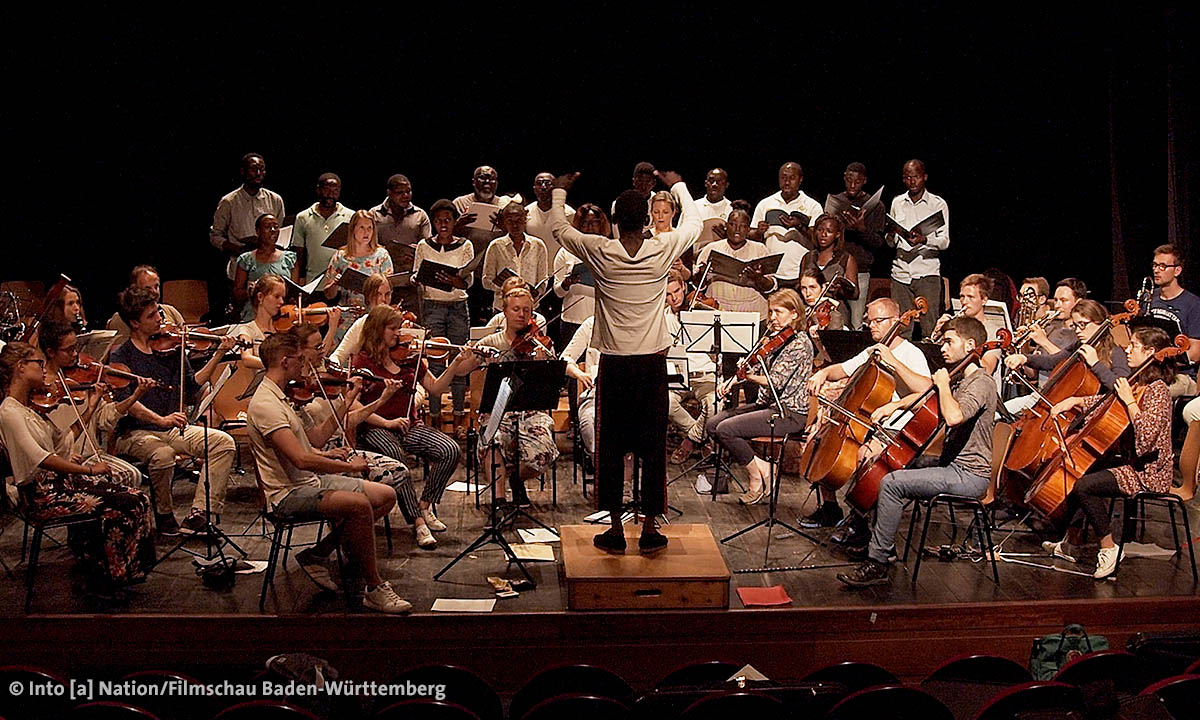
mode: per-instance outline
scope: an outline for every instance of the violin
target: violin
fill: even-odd
[[[468,346],[451,343],[446,337],[435,337],[423,340],[413,337],[406,339],[401,339],[399,343],[389,351],[390,356],[396,363],[402,363],[410,361],[423,351],[426,358],[433,360],[441,360],[447,357],[451,351],[460,351],[469,350],[483,357],[496,357],[500,356],[500,351],[494,348],[486,346]]]
[[[693,290],[686,294],[683,305],[687,308],[704,307],[713,310],[719,310],[719,304],[715,299],[699,290]]]
[[[200,329],[181,328],[173,323],[167,323],[149,338],[151,350],[156,353],[171,353],[179,350],[181,343],[186,343],[185,349],[187,353],[205,353],[214,350],[226,336],[219,335]],[[230,350],[234,351],[253,348],[253,343],[242,338],[237,338],[234,345]]]
[[[819,483],[828,490],[837,490],[849,482],[858,464],[858,451],[872,429],[871,415],[879,407],[890,401],[896,390],[896,382],[892,372],[880,362],[878,353],[873,353],[848,381],[836,402],[830,404],[836,409],[831,422],[814,434],[809,442],[813,447],[812,457],[806,468],[806,474],[810,481]],[[929,309],[925,298],[919,296],[914,299],[914,308],[902,314],[880,343],[888,347],[903,329],[909,326]]]
[[[819,329],[827,329],[831,321],[831,315],[836,303],[832,298],[824,298],[819,300],[810,308],[806,314],[806,319],[810,322],[810,327],[814,326]]]
[[[1064,444],[1051,456],[1050,460],[1038,474],[1024,497],[1024,504],[1054,522],[1059,520],[1063,512],[1066,498],[1074,488],[1077,481],[1114,446],[1131,424],[1127,408],[1120,402],[1114,388],[1087,414],[1078,416],[1062,434],[1065,438]],[[1189,343],[1187,336],[1178,335],[1173,344],[1156,352],[1131,373],[1129,381],[1133,386],[1138,375],[1147,367],[1156,362],[1162,363],[1166,358],[1186,353]],[[1145,388],[1135,387],[1135,393],[1139,400]]]
[[[30,395],[30,403],[35,411],[46,413],[51,412],[64,402],[68,402],[78,405],[86,404],[90,393],[95,387],[95,383],[76,383],[68,379],[66,384],[56,378],[55,381],[45,384],[42,388],[33,390]]]
[[[517,330],[517,336],[512,345],[512,351],[516,354],[522,356],[535,356],[540,349],[550,355],[553,355],[552,342],[550,338],[541,332],[535,319],[531,318],[527,326]]]
[[[331,400],[341,396],[350,385],[352,377],[364,378],[364,388],[375,383],[384,383],[383,379],[364,368],[343,369],[334,365],[327,369],[299,380],[289,381],[284,389],[285,394],[294,405],[305,405],[320,395]]]
[[[84,385],[93,385],[97,383],[104,383],[115,389],[125,388],[132,382],[144,383],[151,387],[160,387],[169,391],[172,386],[166,386],[153,379],[142,377],[132,373],[129,367],[120,363],[103,364],[96,361],[84,352],[78,356],[76,365],[62,369],[68,380]]]
[[[905,468],[928,447],[944,424],[940,415],[937,385],[932,385],[915,400],[905,411],[913,414],[905,425],[893,433],[887,433],[888,444],[877,458],[859,472],[846,496],[847,503],[860,514],[866,515],[876,506],[883,477],[891,472]],[[1012,333],[1006,329],[998,329],[996,340],[987,342],[975,348],[948,372],[952,379],[961,376],[972,362],[977,362],[987,352],[994,349],[1006,349],[1012,345]]]
[[[360,305],[346,306],[330,306],[320,302],[316,302],[309,305],[297,305],[293,304],[283,305],[280,309],[279,315],[273,320],[273,326],[276,332],[284,332],[299,324],[309,323],[321,327],[327,323],[330,312],[336,309],[341,311],[343,315],[358,317],[366,312],[366,308]],[[406,314],[415,322],[415,316],[410,313]]]

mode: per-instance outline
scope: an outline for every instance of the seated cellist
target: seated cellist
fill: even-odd
[[[866,560],[851,572],[838,574],[839,580],[855,588],[889,583],[888,567],[895,555],[894,541],[906,502],[910,499],[923,499],[946,492],[973,497],[983,496],[989,483],[994,417],[999,402],[995,381],[976,361],[968,364],[961,377],[953,380],[945,368],[936,371],[932,377],[942,418],[948,428],[939,467],[892,471],[883,478],[869,544],[865,549],[849,549],[848,554]],[[987,333],[982,323],[971,317],[954,317],[942,323],[942,355],[949,365],[960,363],[977,348],[984,345]],[[920,398],[921,393],[913,393],[905,398],[882,405],[871,416],[877,422],[887,419],[895,410],[908,407]]]
[[[1173,454],[1171,442],[1172,407],[1167,383],[1175,376],[1171,361],[1151,360],[1156,352],[1172,344],[1166,332],[1154,325],[1135,328],[1126,351],[1130,365],[1140,369],[1129,378],[1119,377],[1113,382],[1117,400],[1125,406],[1134,431],[1134,450],[1130,463],[1082,475],[1066,498],[1067,529],[1064,538],[1057,542],[1043,542],[1043,548],[1054,556],[1072,562],[1078,562],[1084,519],[1091,524],[1099,541],[1095,579],[1102,579],[1113,575],[1118,561],[1118,552],[1110,527],[1109,498],[1129,498],[1141,490],[1165,492],[1171,487],[1173,475]],[[1054,405],[1050,411],[1053,416],[1079,407],[1090,413],[1106,395],[1068,398]],[[1127,522],[1124,532],[1129,533],[1132,524]]]

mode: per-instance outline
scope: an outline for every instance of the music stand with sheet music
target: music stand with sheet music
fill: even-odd
[[[714,354],[718,357],[715,365],[716,387],[721,387],[723,381],[722,372],[722,359],[725,354],[747,355],[757,345],[760,322],[758,312],[717,311],[685,311],[680,313],[680,336],[684,343],[685,352]],[[740,482],[723,461],[718,464],[717,454],[715,450],[667,480],[669,485],[694,470],[711,467],[715,469],[711,495],[715,502],[717,483],[722,467],[741,487]]]
[[[503,535],[502,528],[520,516],[547,530],[552,529],[519,507],[512,508],[503,518],[498,518],[495,487],[496,469],[496,439],[500,422],[506,412],[527,411],[550,411],[557,407],[561,390],[565,383],[565,360],[530,360],[491,363],[487,367],[480,407],[491,406],[488,423],[479,436],[480,446],[491,446],[491,463],[489,521],[479,536],[456,557],[434,575],[432,579],[437,580],[467,555],[486,544],[494,543],[503,551],[509,564],[515,564],[530,584],[536,587],[536,582]],[[519,454],[513,473],[519,477]],[[518,423],[516,435],[519,443],[520,430]]]

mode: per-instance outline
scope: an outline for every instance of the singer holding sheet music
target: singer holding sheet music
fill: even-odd
[[[601,353],[597,385],[597,499],[600,507],[610,513],[612,528],[592,539],[597,547],[610,552],[624,552],[626,543],[620,517],[623,498],[625,454],[633,452],[642,462],[640,497],[645,517],[638,546],[644,553],[665,549],[668,539],[658,531],[656,517],[666,512],[666,432],[668,407],[665,352],[672,342],[664,313],[666,279],[671,266],[695,241],[703,226],[686,185],[676,172],[654,172],[670,189],[682,211],[679,228],[646,239],[641,232],[647,221],[646,197],[636,191],[624,191],[614,204],[614,221],[621,230],[617,239],[582,233],[568,223],[563,210],[568,190],[578,176],[577,172],[556,178],[552,201],[552,229],[560,244],[589,267],[596,279],[595,332],[592,343]]]
[[[506,277],[500,276],[505,270],[520,277],[535,287],[544,281],[549,274],[549,260],[545,244],[539,239],[526,232],[527,212],[519,200],[509,199],[500,212],[500,221],[507,234],[492,241],[487,248],[481,270],[481,282],[483,287],[493,292],[493,309],[502,310],[503,296],[501,288]]]
[[[204,459],[207,446],[207,476],[211,487],[210,498],[214,524],[218,524],[236,448],[233,438],[225,432],[214,429],[206,429],[189,423],[186,415],[179,411],[181,393],[185,405],[197,401],[201,386],[213,378],[225,354],[235,343],[234,336],[225,336],[205,366],[194,373],[189,363],[184,363],[184,388],[180,388],[180,363],[177,351],[164,355],[155,353],[150,346],[150,337],[159,332],[161,325],[157,295],[147,288],[131,286],[119,295],[119,313],[131,330],[130,339],[110,353],[110,362],[124,364],[135,374],[157,381],[162,385],[151,390],[129,408],[129,414],[117,424],[116,454],[130,456],[148,464],[150,483],[154,490],[156,522],[160,535],[176,534],[180,527],[172,511],[171,480],[174,475],[177,452]],[[205,481],[197,482],[190,512],[181,526],[194,532],[205,529]],[[134,391],[132,386],[113,392],[118,402]]]
[[[283,250],[276,246],[280,234],[279,220],[273,214],[264,214],[257,218],[255,224],[258,245],[256,249],[241,254],[237,257],[233,290],[235,301],[241,304],[240,317],[243,322],[254,319],[254,309],[250,301],[248,289],[250,284],[267,274],[274,274],[291,278],[293,282],[299,282],[300,274],[296,253]]]
[[[377,273],[391,275],[394,271],[393,261],[388,251],[379,246],[375,221],[370,211],[356,211],[349,223],[347,243],[334,254],[325,273],[325,283],[324,292],[327,299],[332,300],[337,299],[337,305],[367,305],[364,293],[352,291],[338,284],[345,271],[352,269],[368,276]],[[336,337],[341,339],[349,325],[344,319]]]
[[[945,223],[927,236],[917,233],[908,240],[890,231],[885,237],[886,242],[897,250],[891,273],[892,296],[899,304],[902,312],[912,309],[915,296],[925,297],[929,309],[919,320],[923,338],[929,338],[942,309],[942,284],[939,255],[948,248],[950,240],[948,207],[944,199],[927,191],[925,185],[928,178],[924,163],[916,158],[904,163],[902,178],[908,192],[893,198],[890,215],[905,228],[910,228],[941,211]],[[911,329],[904,334],[911,337]]]
[[[474,273],[469,273],[465,277],[442,270],[437,275],[437,280],[444,286],[420,285],[423,308],[422,319],[430,337],[447,337],[451,343],[462,345],[469,341],[470,327],[467,288],[473,283]],[[414,279],[419,275],[422,264],[425,260],[456,268],[465,268],[474,258],[474,247],[467,239],[452,235],[459,215],[451,201],[442,198],[433,204],[430,211],[435,234],[433,238],[421,240],[416,247],[414,259]],[[455,432],[459,441],[465,441],[468,429],[465,401],[466,391],[466,377],[458,377],[451,383]],[[430,395],[429,400],[430,416],[436,425],[441,419],[441,396]],[[431,361],[431,369],[437,375],[445,369],[445,360]]]

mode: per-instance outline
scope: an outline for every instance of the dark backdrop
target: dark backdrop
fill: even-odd
[[[1185,19],[1171,11],[1088,16],[1076,8],[1057,10],[870,9],[760,17],[736,6],[669,17],[604,7],[554,10],[552,22],[518,11],[445,17],[406,8],[355,15],[342,8],[281,23],[275,10],[173,24],[147,16],[16,20],[4,56],[10,99],[3,114],[7,146],[8,248],[2,279],[53,279],[61,270],[82,285],[91,317],[108,312],[131,264],[158,263],[166,278],[203,277],[209,222],[218,197],[236,187],[238,159],[249,150],[266,155],[269,187],[283,194],[290,214],[311,204],[316,175],[333,170],[344,179],[343,203],[356,208],[379,203],[390,173],[409,174],[419,206],[469,191],[472,168],[485,162],[499,169],[501,191],[529,195],[532,176],[540,170],[584,172],[571,201],[607,203],[627,185],[633,164],[644,159],[681,172],[697,194],[705,169],[720,164],[733,178],[729,195],[756,201],[774,190],[780,163],[794,159],[805,167],[804,190],[818,199],[841,189],[840,174],[850,160],[867,163],[872,191],[882,182],[888,198],[900,191],[900,165],[911,156],[927,161],[930,190],[948,199],[953,233],[943,272],[953,279],[994,265],[1014,275],[1082,276],[1100,297],[1108,297],[1114,280],[1112,196],[1120,197],[1121,239],[1134,283],[1147,271],[1147,250],[1166,239],[1167,56],[1171,56],[1176,103],[1191,102]],[[1185,157],[1176,173],[1195,174]]]

